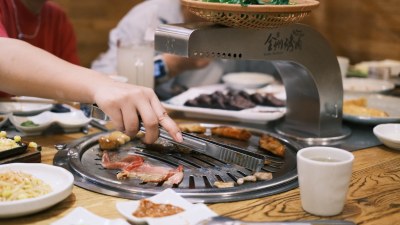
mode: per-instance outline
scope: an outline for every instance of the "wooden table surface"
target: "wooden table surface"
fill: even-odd
[[[339,215],[332,217],[317,217],[307,213],[301,208],[299,192],[298,188],[283,193],[256,199],[226,203],[209,204],[210,208],[218,214],[246,221],[279,221],[325,219],[343,219],[352,221],[357,224],[370,225],[400,225],[400,152],[381,146],[353,152],[355,156],[352,179],[344,211]],[[4,225],[29,224],[49,224],[65,216],[75,208],[80,206],[100,216],[111,219],[122,218],[115,207],[115,202],[127,200],[96,193],[74,186],[72,194],[60,203],[44,211],[31,215],[17,218],[0,220],[0,224]],[[27,140],[32,140],[43,146],[42,155],[42,163],[51,164],[55,153],[54,144],[70,142],[84,136],[81,132],[72,134],[66,134],[48,135],[23,138]],[[91,128],[90,133],[98,132],[96,128]]]

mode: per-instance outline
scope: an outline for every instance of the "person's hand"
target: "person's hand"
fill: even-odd
[[[110,82],[95,89],[94,99],[97,104],[110,118],[116,129],[123,131],[130,136],[134,136],[139,130],[139,115],[144,123],[146,134],[143,140],[147,145],[156,141],[159,135],[159,125],[165,128],[173,139],[179,142],[182,142],[182,136],[178,127],[174,121],[169,117],[153,90],[149,88],[122,83],[114,82]]]
[[[168,69],[168,74],[171,78],[187,70],[201,69],[202,68],[206,67],[211,61],[211,59],[205,58],[188,58],[170,54],[163,54],[163,59]]]

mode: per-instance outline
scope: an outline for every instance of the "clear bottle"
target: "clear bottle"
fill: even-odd
[[[154,17],[151,21],[144,34],[142,40],[138,41],[127,41],[121,40],[117,43],[118,47],[117,54],[117,71],[118,75],[124,76],[128,78],[128,83],[147,87],[154,88],[154,58],[155,54],[154,47],[154,41],[155,29],[157,25],[157,12],[153,12]],[[153,9],[157,11],[157,8]]]

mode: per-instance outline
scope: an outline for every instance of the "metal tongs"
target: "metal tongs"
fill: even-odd
[[[248,151],[242,148],[221,143],[204,138],[199,137],[182,131],[183,142],[177,142],[169,135],[167,131],[160,127],[159,131],[160,133],[160,138],[162,138],[177,145],[185,147],[197,152],[207,155],[227,163],[235,164],[246,168],[253,171],[260,171],[264,164],[265,158],[263,155]],[[109,120],[108,116],[99,108],[95,105],[85,105],[90,107],[90,116],[97,119],[104,120]],[[145,129],[142,122],[140,122],[140,130],[145,133]]]
[[[181,146],[186,147],[197,152],[213,157],[227,163],[231,163],[239,165],[244,167],[253,171],[258,171],[262,168],[264,164],[265,158],[264,156],[256,153],[250,152],[244,149],[234,146],[223,144],[218,142],[203,138],[184,132],[182,132],[183,142],[175,142],[163,128],[160,128],[160,137]]]

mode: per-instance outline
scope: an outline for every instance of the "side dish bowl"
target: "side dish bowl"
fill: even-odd
[[[90,118],[87,118],[82,111],[78,110],[73,111],[64,113],[55,113],[47,111],[34,116],[22,117],[24,116],[10,116],[10,121],[16,128],[19,131],[29,135],[38,135],[48,128],[53,124],[57,124],[62,127],[65,132],[73,132],[77,131],[82,127],[86,126],[90,122]],[[30,120],[34,125],[30,126],[23,126],[22,124]]]
[[[268,84],[274,82],[275,79],[270,75],[261,73],[247,72],[241,72],[237,73],[231,73],[227,74],[222,77],[223,82],[230,88],[233,89],[241,90],[246,89],[255,89],[260,88],[267,85]]]
[[[51,187],[52,191],[46,194],[37,197],[19,200],[7,201],[0,202],[0,218],[8,218],[22,216],[38,212],[48,208],[65,199],[71,194],[73,186],[74,177],[70,172],[60,167],[38,163],[12,163],[10,164],[0,165],[0,173],[4,173],[10,171],[20,171],[31,175],[47,184]]]
[[[390,148],[397,150],[400,150],[400,123],[390,123],[386,124],[381,124],[374,127],[373,132],[378,139],[385,145]]]

